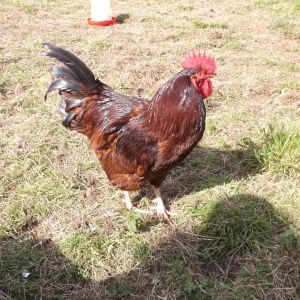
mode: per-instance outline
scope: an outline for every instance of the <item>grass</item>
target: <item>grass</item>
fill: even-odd
[[[225,46],[226,44],[226,47],[233,49],[239,50],[243,50],[245,47],[246,46],[237,39],[233,37],[228,36],[230,37],[226,37],[223,39]]]
[[[299,20],[300,4],[299,0],[288,0],[284,1],[270,0],[258,0],[254,2],[257,8],[269,10],[273,15],[275,19],[275,22],[273,22],[273,30],[280,31],[285,38],[290,38],[299,39],[300,35],[299,26]]]
[[[268,211],[264,212],[264,206],[260,207],[261,203],[255,200],[253,201],[250,196],[243,196],[242,199],[236,198],[232,199],[229,203],[217,201],[210,203],[211,208],[205,208],[205,211],[201,208],[193,206],[188,208],[188,214],[200,221],[196,226],[195,232],[203,235],[207,238],[205,239],[199,250],[199,255],[203,257],[207,260],[211,259],[216,260],[224,259],[225,256],[240,255],[254,251],[259,249],[261,242],[267,240],[272,232],[272,225],[271,221],[268,217]],[[254,210],[257,209],[261,213],[249,214],[249,210]],[[245,213],[246,217],[241,220],[240,213]]]
[[[289,0],[285,1],[275,0],[256,0],[255,3],[256,7],[261,8],[273,9],[274,10],[278,12],[283,11],[291,13],[298,13],[300,9],[300,4],[299,0]]]
[[[283,21],[282,19],[277,21],[276,22],[274,25],[274,29],[276,30],[280,30],[283,34],[285,37],[294,38],[298,39],[299,37],[299,33],[295,30],[296,26],[295,24],[288,21],[284,19]]]
[[[84,278],[98,277],[103,276],[103,272],[107,275],[109,268],[119,268],[118,264],[122,263],[129,270],[139,264],[140,266],[148,264],[147,259],[150,255],[150,250],[140,237],[137,235],[126,232],[118,234],[113,233],[111,236],[101,236],[95,235],[89,230],[82,231],[66,238],[62,242],[59,246],[59,250],[69,259],[74,262],[78,267],[78,275]],[[101,267],[105,266],[107,262],[110,262],[115,260],[115,264],[114,266],[110,264],[103,270]]]
[[[283,174],[300,174],[300,135],[298,130],[291,130],[287,129],[282,126],[280,127],[273,125],[268,125],[270,126],[263,130],[261,134],[262,138],[261,146],[254,150],[256,158],[260,163],[264,169],[268,170],[273,173],[278,175]]]
[[[284,82],[278,85],[277,89],[276,90],[278,93],[282,94],[293,91],[300,91],[300,83],[295,81],[290,81],[292,82]]]
[[[272,8],[272,6],[277,4],[281,1],[277,0],[257,0],[256,2],[255,0],[255,5],[259,8],[264,8],[268,7],[267,8],[271,6]]]
[[[269,299],[282,300],[299,299],[300,258],[299,129],[299,0],[274,1],[196,2],[147,0],[139,2],[118,0],[111,3],[113,14],[118,17],[118,24],[107,28],[88,26],[85,20],[89,15],[89,3],[77,4],[68,0],[63,5],[56,0],[38,2],[9,0],[1,6],[1,30],[5,36],[0,51],[0,299]],[[175,233],[165,221],[126,212],[122,193],[112,187],[82,136],[64,129],[61,125],[57,95],[50,95],[47,101],[42,100],[50,80],[49,69],[53,63],[42,56],[41,42],[50,42],[66,48],[79,55],[101,80],[120,92],[151,98],[160,86],[179,70],[182,55],[193,47],[203,49],[217,58],[219,74],[213,79],[214,93],[207,101],[207,125],[203,140],[183,162],[171,171],[160,189],[171,211],[178,212],[173,219],[178,228]],[[146,188],[134,195],[141,209],[150,206],[153,197],[150,188]],[[15,19],[22,20],[21,26]]]
[[[193,21],[193,26],[197,29],[215,28],[222,29],[228,29],[229,27],[227,23],[221,22],[214,22],[206,21],[199,19]]]
[[[109,38],[105,38],[101,39],[97,38],[88,37],[86,41],[83,42],[87,45],[88,45],[89,48],[94,51],[99,51],[108,49],[112,46],[112,42]]]
[[[194,6],[186,4],[180,3],[178,6],[179,9],[185,11],[190,11],[194,10]]]
[[[300,1],[298,0],[293,0],[292,3],[292,8],[294,12],[299,12],[300,10]]]

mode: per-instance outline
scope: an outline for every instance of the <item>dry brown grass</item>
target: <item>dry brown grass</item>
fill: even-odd
[[[273,174],[267,167],[263,172],[254,155],[253,148],[263,140],[259,131],[271,123],[284,125],[292,133],[300,128],[299,117],[300,97],[299,6],[296,1],[187,1],[111,1],[114,15],[123,15],[124,23],[105,28],[88,26],[85,20],[89,15],[89,2],[77,3],[73,1],[44,0],[40,2],[29,0],[9,0],[2,4],[0,19],[2,38],[0,50],[0,156],[0,298],[7,299],[226,299],[300,299],[299,238],[300,214],[299,175]],[[135,217],[126,213],[122,200],[122,193],[112,188],[83,137],[65,130],[60,124],[57,95],[52,95],[46,103],[42,100],[50,79],[49,70],[52,63],[41,55],[43,42],[50,42],[66,48],[80,56],[101,80],[123,93],[151,98],[160,85],[180,69],[179,63],[182,55],[192,48],[204,48],[218,60],[218,76],[214,79],[215,93],[207,102],[208,111],[207,128],[204,139],[187,160],[172,172],[162,187],[163,194],[172,209],[180,213],[174,220],[178,227],[178,233],[172,232],[168,225],[151,218],[137,220],[138,232],[129,232],[128,225]],[[151,194],[147,189],[140,195],[142,207],[149,204]],[[29,278],[22,278],[21,273],[27,269],[30,273]]]

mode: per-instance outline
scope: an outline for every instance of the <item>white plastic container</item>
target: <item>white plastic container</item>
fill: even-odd
[[[110,0],[91,0],[91,20],[94,21],[108,21],[112,19],[110,4]]]

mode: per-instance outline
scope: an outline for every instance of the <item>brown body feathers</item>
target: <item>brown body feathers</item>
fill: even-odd
[[[62,99],[61,109],[65,116],[63,123],[66,127],[79,132],[87,136],[111,183],[120,189],[130,191],[139,189],[148,181],[157,188],[167,176],[168,171],[187,156],[203,136],[205,125],[205,108],[202,95],[191,80],[191,76],[197,75],[197,68],[187,68],[178,73],[162,86],[150,102],[139,98],[126,96],[115,92],[109,87],[95,78],[92,72],[81,61],[68,51],[56,47],[50,44],[44,44],[50,51],[45,54],[62,62],[64,66],[54,67],[52,71],[53,81],[49,88],[47,93],[58,89]]]

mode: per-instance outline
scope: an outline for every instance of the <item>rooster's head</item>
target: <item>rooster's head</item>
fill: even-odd
[[[210,79],[212,77],[216,74],[216,63],[214,58],[206,55],[205,50],[202,55],[199,50],[197,51],[192,50],[192,51],[183,57],[181,64],[183,68],[187,69],[191,68],[195,69],[195,73],[191,76],[191,80],[195,88],[199,91],[203,98],[207,98],[211,95],[213,90],[212,83]]]

